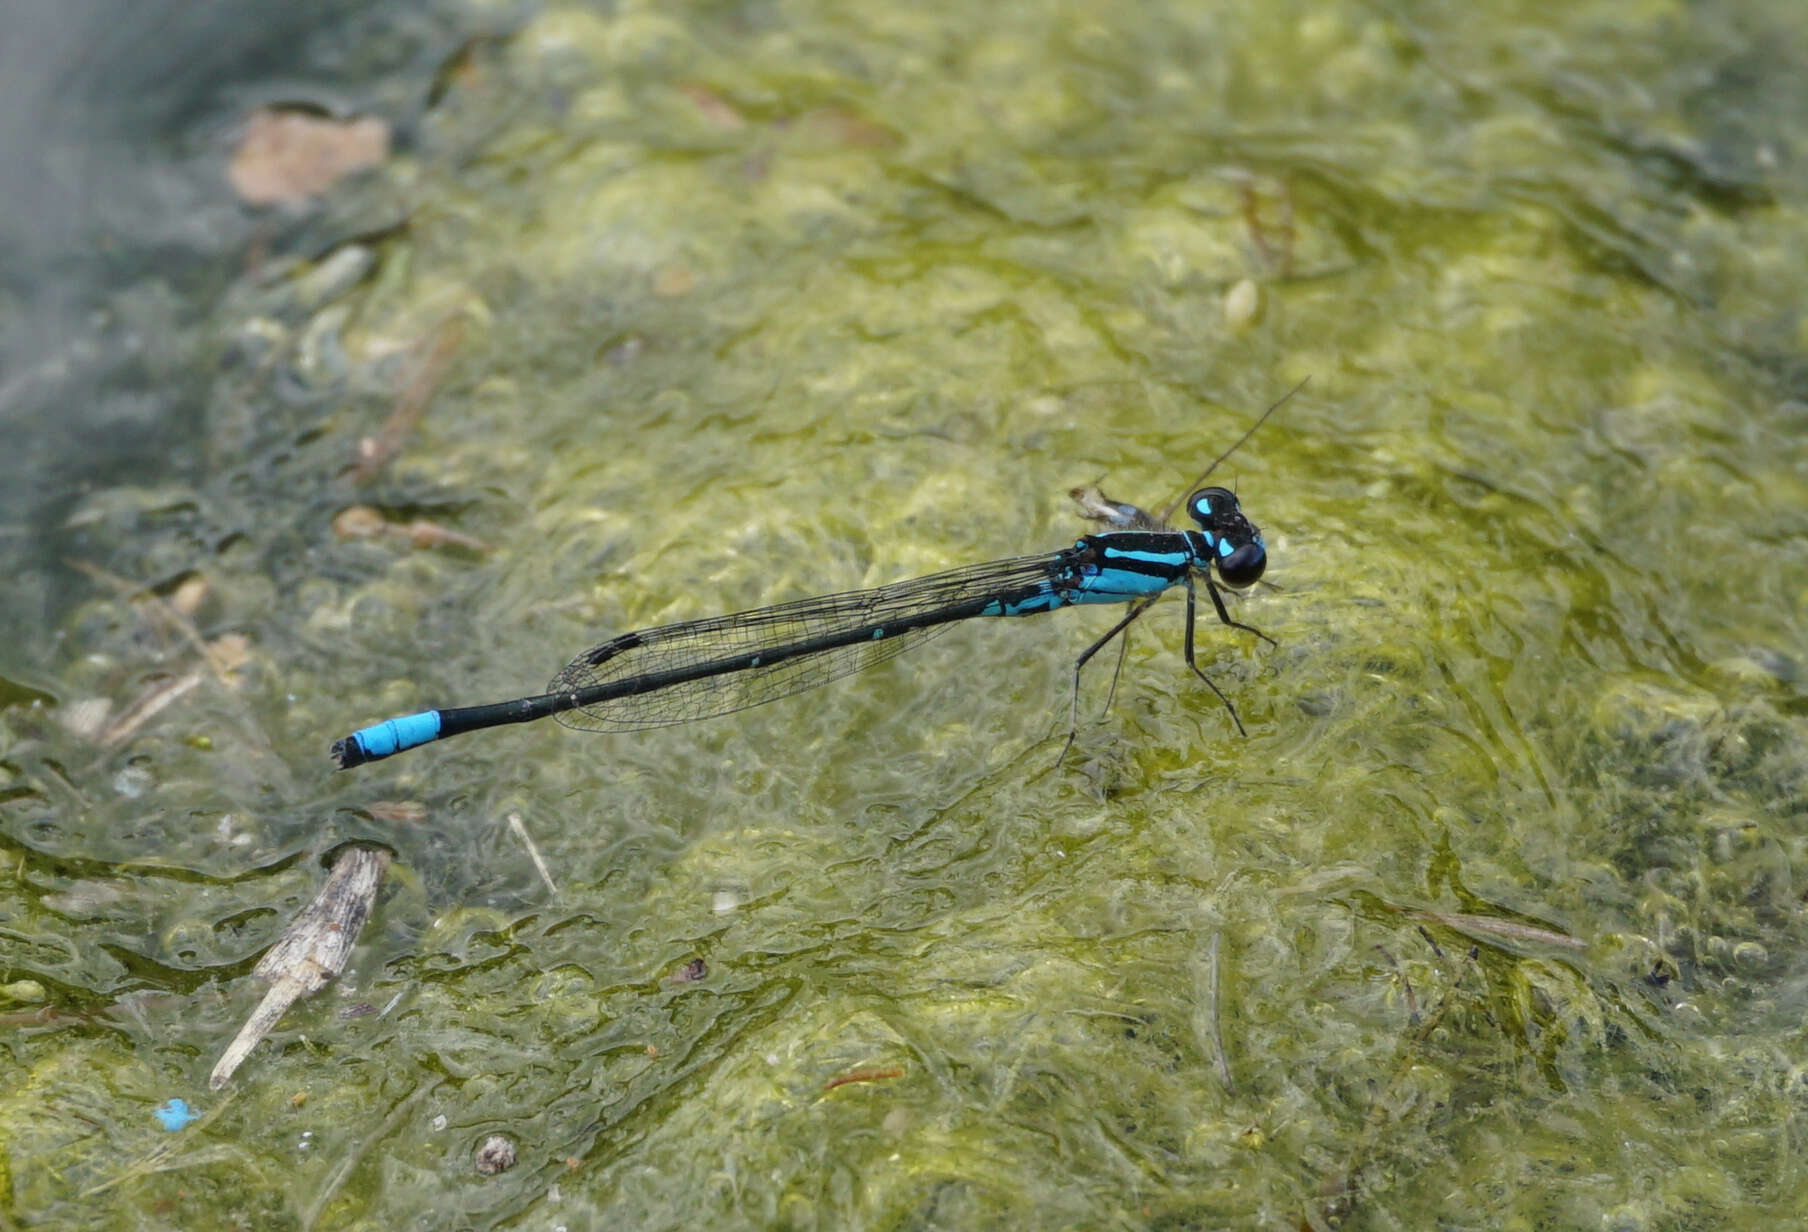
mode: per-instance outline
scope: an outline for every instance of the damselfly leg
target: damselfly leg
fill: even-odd
[[[1153,599],[1135,605],[1100,638],[1086,648],[1074,663],[1072,687],[1070,699],[1070,730],[1054,767],[1058,769],[1077,737],[1079,699],[1082,672],[1089,660],[1114,639],[1125,633],[1129,626],[1152,606]],[[1111,694],[1115,693],[1117,677],[1121,670],[1128,640],[1126,635],[1120,643],[1120,653],[1117,667],[1114,671],[1111,686]],[[1108,696],[1106,710],[1111,705]]]
[[[1221,622],[1227,626],[1252,633],[1273,647],[1278,648],[1278,643],[1273,638],[1252,626],[1231,619],[1223,602],[1220,591],[1210,578],[1206,578],[1206,586]]]
[[[1186,596],[1186,617],[1184,635],[1184,654],[1189,667],[1216,695],[1225,707],[1240,735],[1247,735],[1234,704],[1198,665],[1195,658],[1195,647],[1194,643],[1196,610],[1195,588],[1190,578],[1185,582]],[[1263,636],[1257,631],[1230,621],[1215,588],[1208,579],[1207,584],[1219,614],[1226,624],[1232,624]]]

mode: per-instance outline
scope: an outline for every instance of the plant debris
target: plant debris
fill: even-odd
[[[388,122],[371,116],[339,120],[302,110],[263,108],[251,114],[227,168],[227,179],[241,200],[253,206],[299,206],[321,195],[346,176],[384,162],[390,154],[391,131]]]

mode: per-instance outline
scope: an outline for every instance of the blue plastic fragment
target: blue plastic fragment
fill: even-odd
[[[200,1114],[190,1109],[182,1098],[172,1098],[154,1110],[154,1114],[166,1131],[179,1131],[198,1118]]]

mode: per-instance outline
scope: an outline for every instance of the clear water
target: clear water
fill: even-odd
[[[172,112],[145,160],[223,222],[181,262],[143,238],[183,211],[151,201],[87,338],[132,348],[46,370],[7,347],[20,482],[6,506],[7,648],[0,657],[1,1210],[18,1227],[1772,1227],[1808,1202],[1805,1133],[1808,504],[1806,40],[1792,3],[1737,3],[570,6],[390,16],[383,39],[329,11],[294,77]],[[687,729],[595,737],[544,724],[472,735],[346,775],[329,772],[326,744],[377,717],[533,692],[576,651],[615,632],[1060,546],[1081,530],[1064,493],[1098,479],[1114,497],[1164,504],[1283,390],[1310,383],[1221,473],[1269,536],[1272,581],[1234,611],[1281,642],[1203,628],[1202,658],[1250,726],[1245,740],[1181,662],[1177,602],[1140,624],[1109,712],[1106,666],[1089,679],[1075,754],[1057,771],[1071,662],[1109,612],[959,628],[906,659],[804,697]],[[399,156],[303,216],[241,216],[217,181],[235,108],[383,64],[391,75],[344,94],[405,124]],[[220,1096],[206,1073],[260,993],[249,968],[320,883],[319,857],[351,838],[398,853],[352,972],[295,1010]],[[70,718],[194,672],[197,651],[146,602],[204,582],[195,630],[243,636],[246,657],[107,745]],[[429,353],[443,361],[428,410],[373,480],[349,472]],[[335,518],[354,505],[480,539],[488,551],[335,535]],[[515,1140],[516,1167],[480,1177],[471,1155],[491,1132]],[[178,1095],[212,1119],[165,1134],[151,1109]],[[549,864],[555,895],[505,819],[513,812]]]

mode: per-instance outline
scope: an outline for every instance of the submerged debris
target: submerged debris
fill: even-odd
[[[368,802],[365,806],[365,811],[376,820],[407,824],[419,824],[428,818],[428,810],[422,802],[411,800],[381,800]]]
[[[257,964],[253,974],[270,982],[270,990],[221,1057],[210,1076],[209,1085],[216,1090],[225,1084],[251,1051],[298,998],[317,991],[342,970],[369,912],[391,856],[385,849],[355,845],[342,850],[317,898],[297,916],[285,933]]]
[[[108,748],[118,747],[131,739],[142,726],[175,701],[202,683],[205,674],[195,669],[179,677],[162,677],[154,681],[96,736],[96,743]]]
[[[1507,919],[1468,913],[1449,913],[1419,910],[1405,912],[1409,918],[1440,924],[1460,932],[1479,932],[1518,941],[1543,943],[1576,950],[1587,950],[1587,943],[1568,934]]]
[[[379,511],[367,505],[352,505],[333,517],[332,528],[336,536],[342,540],[374,539],[383,538],[405,541],[415,548],[455,547],[481,554],[489,553],[490,547],[484,541],[452,530],[430,520],[418,519],[405,523],[392,523]]]
[[[390,125],[373,116],[340,120],[303,110],[262,108],[252,114],[227,168],[227,179],[240,198],[248,204],[298,206],[322,194],[347,175],[383,163],[390,153]]]
[[[412,347],[398,377],[394,408],[375,436],[362,438],[358,443],[358,455],[350,470],[354,482],[365,483],[375,478],[400,451],[419,423],[450,370],[452,361],[463,346],[467,326],[461,317],[454,315],[443,320]]]
[[[824,1085],[825,1092],[848,1084],[881,1081],[903,1077],[906,1071],[900,1067],[885,1067],[855,1070],[829,1079]]]
[[[707,964],[703,958],[697,956],[666,977],[667,984],[678,985],[700,981],[707,976]]]
[[[1229,1064],[1229,1057],[1223,1034],[1221,1014],[1221,971],[1220,954],[1221,934],[1215,930],[1211,936],[1205,958],[1203,1009],[1204,1025],[1196,1028],[1209,1043],[1215,1069],[1226,1092],[1234,1096],[1237,1089]]]
[[[513,1167],[518,1160],[515,1145],[506,1137],[494,1134],[485,1138],[479,1145],[474,1155],[474,1166],[477,1172],[483,1175],[496,1175]]]
[[[522,842],[526,848],[533,864],[552,897],[556,900],[559,896],[559,890],[537,845],[532,838],[518,812],[512,812],[507,815],[507,822],[511,830]]]

